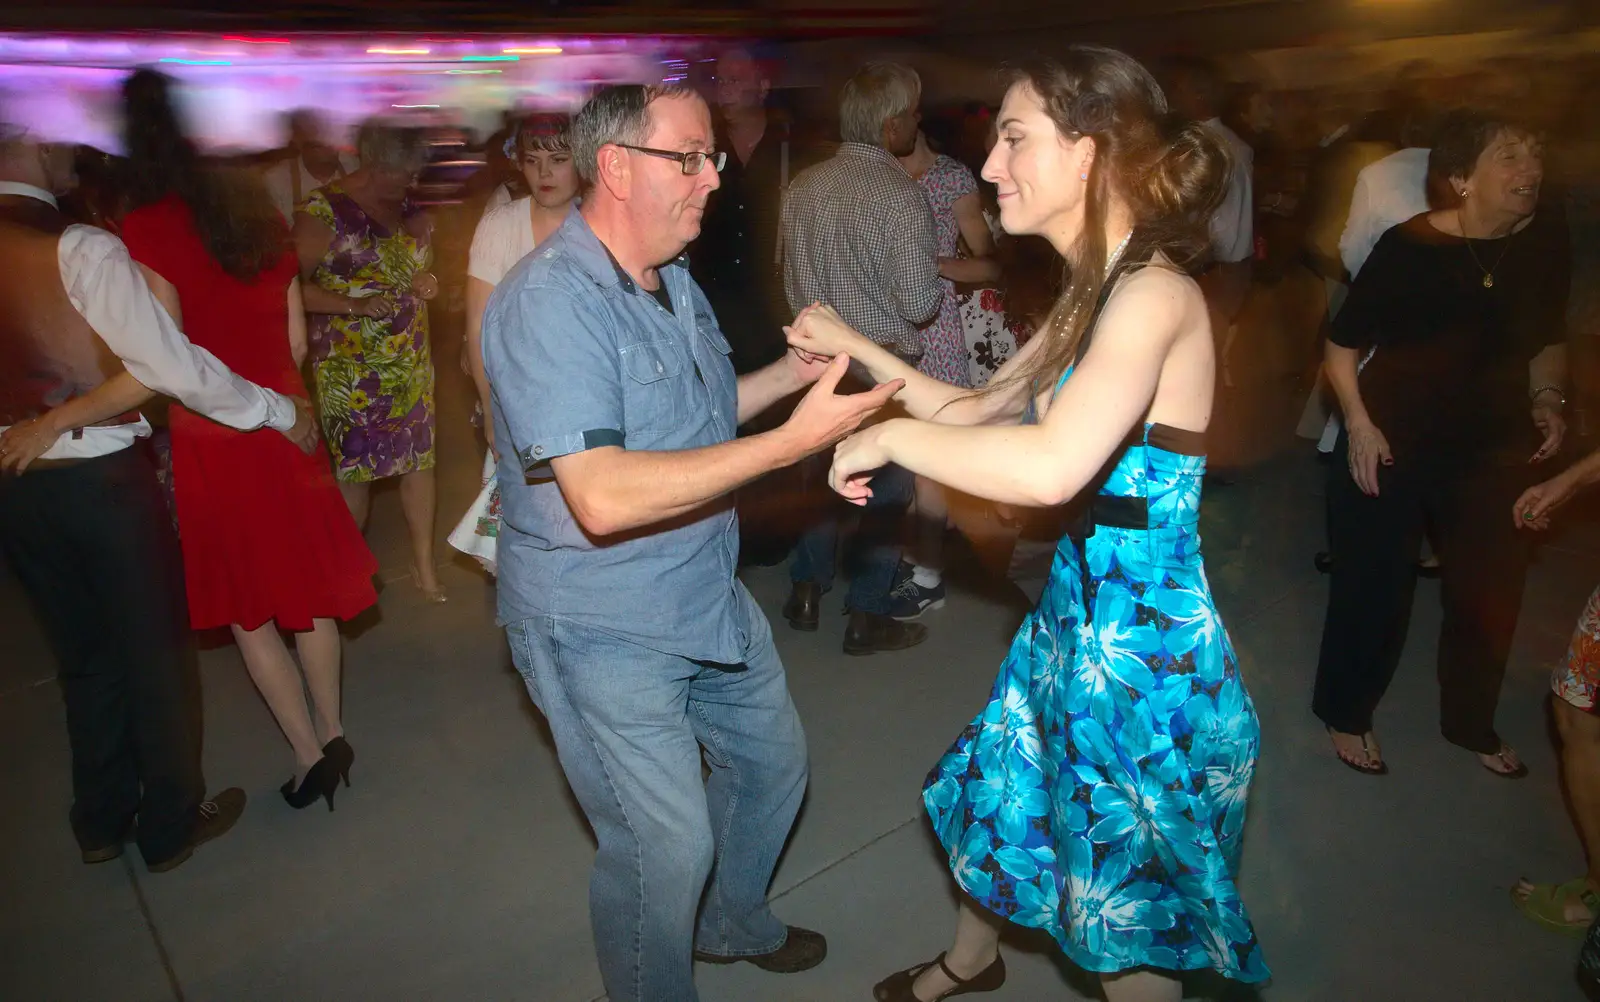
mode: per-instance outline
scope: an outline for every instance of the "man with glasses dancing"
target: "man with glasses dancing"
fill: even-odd
[[[580,210],[501,282],[487,307],[482,344],[493,393],[504,517],[499,543],[499,608],[517,668],[552,730],[565,773],[597,836],[598,850],[590,888],[591,919],[604,986],[612,1002],[695,1002],[691,962],[750,962],[773,972],[796,972],[819,964],[827,951],[822,935],[781,923],[765,901],[773,870],[803,797],[807,775],[805,741],[767,621],[735,574],[738,531],[730,494],[759,475],[830,447],[886,403],[898,381],[855,396],[834,394],[848,360],[824,363],[792,352],[763,369],[736,378],[727,341],[682,255],[699,228],[726,153],[715,151],[709,109],[689,88],[625,86],[601,90],[574,119],[570,144],[587,190]],[[737,424],[814,382],[787,422],[770,432],[736,439]]]

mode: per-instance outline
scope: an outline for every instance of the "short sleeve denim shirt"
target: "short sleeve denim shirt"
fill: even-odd
[[[496,288],[486,309],[481,340],[491,386],[504,520],[497,543],[499,613],[502,623],[547,616],[578,622],[660,651],[710,663],[743,663],[755,606],[736,578],[738,523],[729,497],[668,523],[598,540],[587,535],[569,509],[547,464],[553,459],[602,445],[652,451],[689,450],[731,441],[736,432],[737,386],[727,341],[683,257],[658,269],[672,311],[627,276],[578,211],[574,210],[554,235],[521,261]]]

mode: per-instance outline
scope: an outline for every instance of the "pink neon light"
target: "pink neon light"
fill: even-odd
[[[267,38],[236,35],[224,35],[222,40],[252,44],[291,45],[290,39],[285,38]]]

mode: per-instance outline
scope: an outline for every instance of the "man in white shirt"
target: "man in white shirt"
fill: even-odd
[[[1172,58],[1164,66],[1171,103],[1182,115],[1204,123],[1221,139],[1232,160],[1226,195],[1210,219],[1212,263],[1198,278],[1208,306],[1218,358],[1218,396],[1212,426],[1214,433],[1232,426],[1231,413],[1238,408],[1230,364],[1237,333],[1235,321],[1243,307],[1251,286],[1254,251],[1253,149],[1220,119],[1223,101],[1223,80],[1211,62],[1197,58]],[[1222,449],[1212,449],[1214,470],[1222,466]]]
[[[151,427],[134,409],[154,391],[170,394],[201,414],[242,431],[272,426],[308,451],[317,439],[310,406],[250,383],[186,339],[158,303],[122,243],[104,230],[69,223],[53,198],[75,184],[72,146],[40,143],[15,127],[0,125],[0,475],[0,553],[37,608],[58,661],[71,747],[74,794],[71,822],[86,864],[117,859],[137,820],[137,843],[150,870],[163,873],[186,861],[197,846],[230,830],[244,808],[244,791],[231,788],[206,801],[199,761],[197,680],[191,666],[181,562],[170,516],[147,451],[134,445]]]
[[[1357,176],[1346,226],[1339,241],[1340,258],[1353,281],[1383,233],[1394,226],[1429,210],[1426,182],[1430,148],[1408,146],[1364,167]]]
[[[310,109],[300,109],[289,113],[287,119],[289,134],[284,156],[266,168],[262,176],[274,204],[285,219],[292,222],[295,208],[316,189],[354,171],[359,166],[353,158],[341,152],[326,140],[326,127],[320,116]]]

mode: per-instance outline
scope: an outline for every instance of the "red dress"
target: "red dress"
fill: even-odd
[[[349,619],[377,602],[372,579],[379,567],[338,491],[324,446],[307,456],[275,429],[241,432],[208,420],[175,403],[169,408],[174,488],[192,626],[198,630],[236,624],[252,630],[272,620],[288,631],[311,630],[315,618]],[[298,269],[291,252],[247,283],[229,276],[205,249],[186,204],[171,197],[126,215],[122,235],[134,259],[174,285],[180,301],[184,333],[245,378],[282,393],[305,397],[307,392],[293,360],[287,333],[287,290]]]

